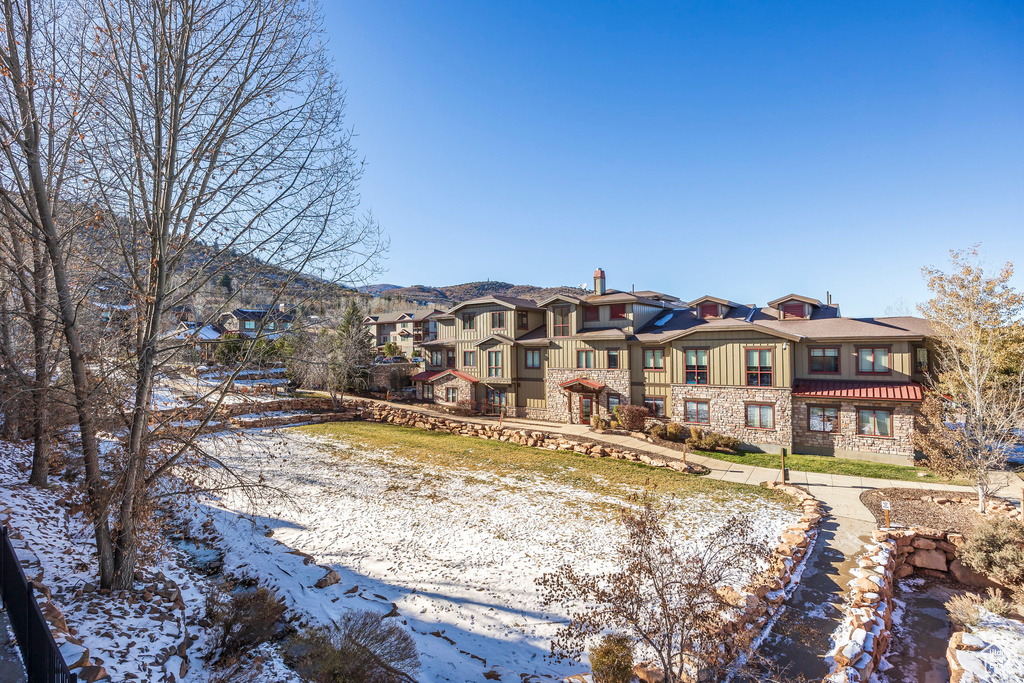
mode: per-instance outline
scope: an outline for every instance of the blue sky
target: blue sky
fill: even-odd
[[[980,241],[991,263],[1013,260],[1024,270],[1024,3],[784,3],[416,2],[327,2],[329,44],[348,92],[348,117],[368,166],[361,186],[364,208],[371,208],[393,241],[380,282],[441,285],[488,279],[546,286],[581,284],[601,265],[611,287],[661,290],[689,299],[706,293],[758,304],[792,291],[822,298],[829,289],[847,315],[879,315],[901,298],[911,306],[927,297],[919,267],[945,262],[948,250]]]

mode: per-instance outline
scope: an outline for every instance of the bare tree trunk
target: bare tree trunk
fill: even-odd
[[[90,405],[90,389],[84,349],[77,322],[72,292],[61,249],[61,236],[55,220],[40,157],[40,125],[29,90],[32,86],[26,84],[19,52],[22,48],[31,61],[32,55],[31,3],[26,3],[27,16],[25,35],[17,35],[15,14],[12,0],[2,0],[6,26],[8,78],[15,95],[20,116],[21,135],[18,139],[29,181],[30,198],[35,204],[36,214],[53,273],[59,314],[66,342],[74,390],[75,408],[79,424],[88,502],[98,552],[101,587],[110,587],[113,573],[113,556],[106,510],[106,484],[101,475],[96,420]],[[27,66],[31,72],[31,62]]]

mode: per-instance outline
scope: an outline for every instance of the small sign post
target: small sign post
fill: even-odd
[[[890,528],[890,517],[891,503],[888,501],[881,501],[881,507],[885,514],[886,524],[886,528]]]
[[[786,452],[786,448],[784,446],[781,450],[781,464],[783,483],[786,483],[788,480],[788,474],[785,463]]]

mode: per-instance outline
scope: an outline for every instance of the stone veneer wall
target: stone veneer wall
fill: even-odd
[[[755,448],[773,451],[783,447],[791,448],[793,440],[792,425],[792,400],[790,388],[752,387],[734,387],[703,385],[673,384],[671,388],[671,416],[674,421],[685,424],[685,400],[701,400],[709,402],[710,423],[706,425],[690,425],[740,439],[745,448]],[[746,406],[749,402],[775,405],[774,429],[768,430],[746,428]]]
[[[477,398],[474,384],[463,378],[453,375],[448,375],[442,379],[433,383],[433,402],[444,405],[455,405],[445,400],[446,389],[453,387],[457,389],[458,395],[458,400],[470,400],[476,402]],[[422,398],[422,385],[417,392],[418,398]]]
[[[579,393],[564,390],[558,385],[574,379],[583,378],[606,385],[596,396],[597,413],[603,417],[610,417],[608,406],[608,396],[618,394],[621,405],[630,403],[630,382],[629,371],[624,369],[611,370],[603,369],[549,369],[546,374],[546,402],[545,417],[541,418],[556,422],[570,423],[580,423]]]
[[[912,440],[914,428],[915,404],[906,403],[866,402],[842,402],[839,407],[840,430],[834,433],[814,432],[808,430],[808,406],[836,406],[835,402],[817,400],[795,397],[793,401],[793,447],[802,448],[823,454],[838,454],[842,451],[878,453],[912,458],[914,453]],[[893,412],[892,424],[893,438],[858,435],[857,407],[891,408]]]

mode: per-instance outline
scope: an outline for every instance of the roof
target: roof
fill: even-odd
[[[473,346],[480,346],[493,341],[505,344],[514,344],[516,340],[506,335],[498,333],[493,333],[477,341],[473,342]]]
[[[578,377],[561,383],[557,386],[561,388],[566,388],[575,385],[580,384],[597,391],[603,389],[607,385],[582,377]]]
[[[754,322],[768,328],[813,339],[863,339],[900,338],[914,340],[934,335],[928,320],[912,317],[869,318],[818,317],[813,315],[808,319],[779,320],[775,309],[762,309],[754,317]]]
[[[737,305],[729,310],[723,318],[701,318],[693,308],[675,309],[668,315],[657,317],[638,331],[635,336],[637,340],[643,343],[667,343],[676,339],[703,332],[728,331],[751,331],[798,342],[802,337],[787,330],[774,329],[749,321],[748,317],[756,310],[742,305]]]
[[[184,340],[195,341],[211,341],[219,338],[227,331],[222,326],[215,324],[210,324],[201,326],[197,323],[189,322],[182,322],[179,327],[179,331],[175,338]]]
[[[291,314],[285,313],[276,308],[268,309],[248,309],[238,308],[226,314],[240,320],[261,320],[265,318],[270,318],[274,320],[289,321],[293,321],[295,316]]]
[[[460,303],[448,310],[449,314],[466,307],[483,304],[492,303],[507,306],[517,309],[539,310],[540,306],[532,300],[502,295],[489,295],[489,296],[477,298]]]
[[[693,308],[704,302],[710,302],[715,303],[733,308],[735,308],[740,305],[729,300],[709,295],[705,295],[686,304],[688,307]]]
[[[905,401],[918,402],[922,400],[922,386],[914,382],[880,382],[858,381],[808,380],[797,380],[792,391],[792,395],[804,397],[830,399]]]
[[[791,294],[779,298],[772,301],[768,302],[768,307],[773,308],[777,308],[778,305],[790,301],[797,301],[815,306],[820,306],[822,305],[820,301],[813,298],[791,293]]]
[[[432,308],[414,308],[410,309],[395,310],[383,313],[369,315],[363,320],[368,324],[381,324],[397,322],[402,320],[415,321],[421,321],[433,314],[438,312],[438,309]]]
[[[479,379],[455,369],[449,368],[440,370],[420,372],[410,377],[410,381],[417,381],[432,382],[449,374],[468,381],[472,383],[479,383]]]

